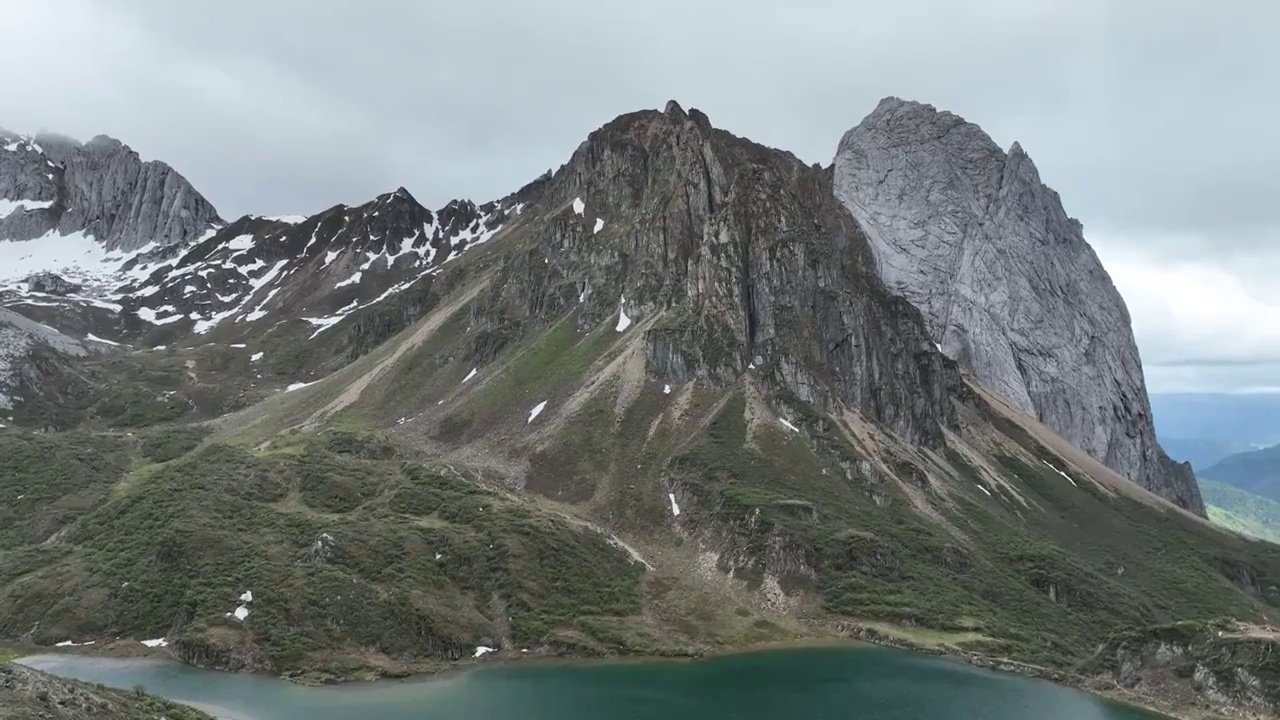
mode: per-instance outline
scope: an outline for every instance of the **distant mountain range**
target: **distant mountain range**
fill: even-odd
[[[1200,478],[1200,485],[1210,518],[1217,523],[1234,530],[1276,543],[1280,543],[1280,502],[1210,479]]]
[[[1280,393],[1227,394],[1199,393],[1173,394],[1152,393],[1151,404],[1156,432],[1164,448],[1174,459],[1191,463],[1198,472],[1233,454],[1262,448],[1280,443]]]
[[[1201,473],[1202,477],[1211,479],[1247,491],[1256,495],[1280,501],[1280,444],[1266,448],[1231,455],[1208,467]]]

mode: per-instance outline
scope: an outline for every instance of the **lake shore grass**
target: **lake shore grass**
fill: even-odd
[[[12,644],[0,643],[0,662],[9,662],[24,657],[37,654],[44,654],[48,649],[18,644]]]

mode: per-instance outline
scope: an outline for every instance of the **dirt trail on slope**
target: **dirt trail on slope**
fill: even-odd
[[[622,540],[615,534],[607,529],[589,520],[558,510],[552,510],[570,524],[590,529],[602,535],[612,544],[628,553],[632,560],[641,564],[649,571],[655,569],[635,548]]]
[[[338,397],[310,416],[302,425],[304,430],[310,431],[329,418],[356,402],[367,387],[393,366],[404,355],[420,346],[450,317],[458,310],[472,300],[489,285],[489,279],[485,278],[469,288],[460,295],[436,308],[409,336],[400,341],[393,351],[368,371],[351,382]]]

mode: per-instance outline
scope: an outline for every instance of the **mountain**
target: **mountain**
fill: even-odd
[[[47,276],[15,283],[1,302],[41,337],[56,331],[85,352],[32,339],[0,445],[0,532],[0,638],[40,645],[117,638],[135,651],[143,638],[167,638],[163,653],[206,668],[270,671],[304,681],[396,675],[506,657],[652,655],[685,656],[794,638],[858,637],[1073,673],[1114,636],[1183,620],[1261,622],[1280,602],[1280,548],[1216,527],[1106,467],[937,349],[922,310],[883,282],[869,234],[836,194],[839,173],[715,128],[705,114],[674,104],[620,116],[591,133],[562,167],[497,200],[427,209],[404,189],[302,218],[240,218],[187,241],[111,255],[90,273],[102,281],[69,291]]]
[[[1126,305],[1073,218],[1067,217],[1057,193],[1043,185],[1029,155],[1015,142],[1006,154],[978,125],[923,104],[888,97],[841,140],[835,163],[836,194],[867,234],[879,274],[891,292],[902,295],[921,310],[931,340],[989,388],[1122,475],[1185,508],[1205,513],[1191,468],[1171,461],[1157,443],[1145,383]]]
[[[1210,519],[1219,524],[1264,540],[1280,543],[1280,502],[1222,483],[1201,477],[1200,483]]]
[[[1266,448],[1232,455],[1207,468],[1203,473],[1205,477],[1269,499],[1280,501],[1280,444]]]
[[[37,320],[0,310],[0,410],[13,409],[17,387],[48,386],[48,375],[67,358],[77,358],[110,345],[91,332],[115,324],[116,295],[109,292],[124,266],[141,253],[186,245],[222,224],[213,207],[182,177],[162,162],[143,162],[135,152],[115,139],[100,135],[85,144],[57,135],[22,136],[0,129],[0,301],[11,308],[17,295],[28,308],[57,305],[74,307],[77,317],[64,328],[46,327]],[[78,330],[76,337],[67,337],[60,329]]]
[[[1190,463],[1195,471],[1199,473],[1226,457],[1249,449],[1248,445],[1239,441],[1219,440],[1209,438],[1167,437],[1160,434],[1160,443],[1171,457]]]
[[[1191,462],[1198,472],[1230,455],[1280,443],[1280,393],[1249,393],[1227,394],[1199,393],[1152,394],[1152,406],[1157,434],[1172,457]]]
[[[98,136],[84,144],[66,137],[46,134],[30,138],[0,129],[0,203],[0,237],[10,240],[29,240],[52,235],[61,236],[90,235],[109,250],[132,251],[150,242],[161,246],[187,242],[221,222],[214,209],[183,177],[161,162],[142,162],[136,152],[111,137]]]

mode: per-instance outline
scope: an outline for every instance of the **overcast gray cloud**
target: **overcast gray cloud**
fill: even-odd
[[[883,2],[726,0],[569,1],[235,0],[202,3],[155,0],[0,0],[0,125],[27,132],[47,128],[84,138],[104,132],[178,168],[229,218],[244,213],[312,212],[405,185],[430,207],[456,197],[494,199],[564,161],[587,133],[618,114],[676,99],[707,112],[717,126],[828,164],[841,134],[890,94],[933,103],[981,124],[1003,146],[1020,141],[1084,227],[1130,305],[1153,390],[1280,387],[1280,172],[1280,133],[1274,132],[1280,47],[1272,38],[1280,6],[1249,0],[1224,0],[1211,4],[1181,0],[1012,0]]]

